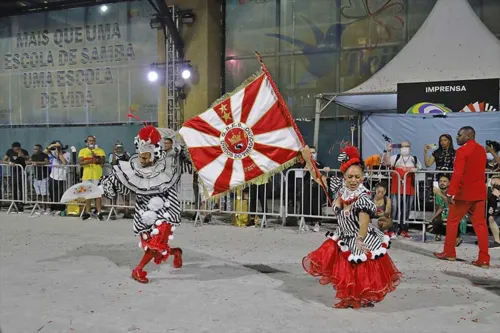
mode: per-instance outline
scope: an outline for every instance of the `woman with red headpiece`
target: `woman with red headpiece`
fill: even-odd
[[[303,267],[310,274],[320,278],[320,283],[324,285],[331,283],[336,290],[336,298],[341,301],[332,306],[336,308],[356,308],[373,306],[374,303],[382,301],[387,293],[394,291],[402,275],[397,269],[387,253],[390,243],[390,238],[370,224],[370,218],[376,214],[376,206],[370,198],[370,191],[363,186],[363,174],[364,170],[359,151],[354,146],[346,146],[341,151],[339,158],[343,178],[322,176],[315,181],[328,187],[333,203],[333,209],[338,221],[338,227],[336,231],[326,233],[327,239],[320,247],[303,258]],[[309,148],[305,147],[302,151],[302,155],[312,175],[316,175]]]
[[[139,132],[135,140],[137,154],[133,155],[129,161],[120,161],[113,168],[112,173],[100,182],[107,197],[112,198],[119,194],[127,195],[131,192],[136,194],[135,210],[133,228],[134,234],[140,238],[139,247],[144,250],[144,255],[137,267],[132,272],[131,277],[141,283],[148,283],[147,272],[142,269],[153,259],[157,265],[165,261],[172,254],[174,258],[173,266],[179,269],[182,265],[182,250],[178,248],[171,248],[168,243],[173,239],[173,232],[180,223],[180,206],[176,190],[176,186],[181,176],[181,166],[177,163],[173,163],[172,158],[167,158],[167,154],[162,148],[161,135],[154,126],[145,126]]]

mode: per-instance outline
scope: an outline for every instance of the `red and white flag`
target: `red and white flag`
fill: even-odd
[[[197,171],[208,196],[216,196],[263,176],[277,172],[296,162],[304,142],[300,133],[269,73],[262,63],[262,70],[247,84],[230,93],[228,97],[218,101],[208,110],[186,122],[179,132],[182,136],[188,148],[194,167]]]

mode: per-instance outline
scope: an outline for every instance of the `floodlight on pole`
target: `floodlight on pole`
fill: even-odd
[[[157,72],[153,70],[152,70],[150,71],[149,71],[147,76],[148,80],[148,81],[152,82],[156,82],[158,80],[159,76]]]
[[[181,73],[181,77],[185,80],[189,79],[191,76],[191,70],[189,69],[183,69]]]
[[[100,8],[101,13],[105,13],[107,12],[109,8],[108,6],[104,4],[105,5],[101,5]]]

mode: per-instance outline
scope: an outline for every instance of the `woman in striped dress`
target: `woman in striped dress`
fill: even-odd
[[[177,194],[177,184],[180,178],[181,168],[179,164],[172,164],[172,158],[167,158],[166,152],[162,150],[160,143],[161,135],[154,126],[147,126],[141,129],[135,143],[138,154],[132,156],[129,161],[121,161],[113,167],[112,173],[101,181],[105,196],[112,199],[118,194],[127,195],[131,192],[136,194],[135,212],[133,226],[134,234],[140,238],[139,247],[144,250],[144,255],[137,267],[132,272],[131,277],[141,283],[148,283],[147,272],[142,269],[153,259],[156,265],[166,261],[170,254],[174,256],[173,264],[174,268],[180,268],[182,264],[182,250],[178,248],[171,248],[168,243],[173,239],[173,232],[180,223],[180,206]]]
[[[371,217],[376,214],[376,206],[370,198],[370,193],[363,185],[363,165],[358,150],[351,145],[342,149],[339,159],[344,179],[333,177],[324,177],[316,179],[319,183],[327,185],[333,201],[333,209],[338,221],[338,227],[336,231],[326,233],[327,239],[320,247],[303,258],[303,267],[310,274],[320,278],[320,283],[324,285],[331,283],[336,290],[336,297],[340,301],[332,306],[338,308],[354,308],[367,307],[383,300],[386,294],[394,290],[398,284],[402,275],[397,269],[387,253],[390,243],[390,238],[374,227],[370,222]],[[302,150],[302,155],[312,175],[315,175],[310,152],[308,146]]]

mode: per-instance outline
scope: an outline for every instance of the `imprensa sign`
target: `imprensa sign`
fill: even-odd
[[[0,72],[0,115],[0,124],[67,123],[93,123],[124,122],[128,121],[127,115],[132,109],[145,119],[156,120],[157,91],[146,79],[147,68],[157,59],[157,49],[156,31],[152,30],[149,25],[151,10],[147,2],[132,2],[110,5],[108,11],[101,13],[98,7],[75,8],[71,10],[33,14],[5,19],[11,23],[0,26],[0,60],[2,64]]]
[[[480,79],[476,80],[449,81],[433,82],[402,83],[397,85],[397,105],[398,113],[406,113],[408,109],[416,104],[426,102],[443,105],[455,112],[465,111],[469,112],[492,111],[499,109],[499,79]],[[485,108],[486,105],[489,110],[479,110]]]

